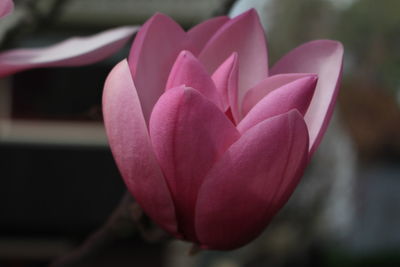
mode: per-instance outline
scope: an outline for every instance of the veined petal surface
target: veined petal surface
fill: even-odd
[[[239,134],[232,123],[216,105],[207,99],[195,89],[182,86],[165,91],[155,106],[150,121],[150,133],[153,146],[171,191],[177,212],[179,230],[184,233],[186,239],[198,242],[194,227],[194,211],[198,190],[205,176],[214,164],[231,144],[239,138]]]
[[[219,108],[223,109],[222,105],[222,101],[221,97],[217,91],[214,83],[210,76],[207,72],[204,67],[194,56],[191,52],[184,50],[179,54],[172,68],[169,76],[167,81],[166,90],[183,85],[190,87],[195,89],[201,93],[211,101],[215,103]]]
[[[167,16],[159,13],[157,13],[144,24],[136,37],[132,46],[128,60],[133,78],[142,106],[144,117],[148,123],[152,108],[164,91],[165,87],[171,68],[175,61],[180,51],[185,48],[187,40],[186,34],[183,30],[177,23]]]
[[[221,64],[213,74],[211,79],[213,80],[217,90],[222,99],[222,110],[225,112],[231,112],[233,119],[236,123],[239,121],[240,115],[238,107],[238,71],[238,57],[236,52],[235,52]]]
[[[150,142],[148,131],[134,83],[133,83],[128,64],[125,59],[115,67],[109,75],[106,81],[103,94],[103,112],[106,131],[111,149],[115,160],[125,182],[129,190],[143,209],[156,223],[169,232],[178,237],[176,218],[174,205],[169,191],[167,185],[157,161]]]
[[[307,124],[310,136],[310,155],[312,155],[321,141],[322,137],[325,132],[333,112],[342,74],[343,54],[344,53],[342,43],[330,40],[316,40],[302,45],[291,51],[276,63],[271,70],[271,75],[282,73],[291,73],[295,72],[306,73],[316,73],[318,76],[318,83],[312,100],[309,108],[305,116],[305,120]]]
[[[244,97],[242,107],[242,113],[241,111],[242,116],[246,116],[247,113],[262,99],[271,92],[278,88],[282,87],[284,85],[292,82],[298,79],[310,76],[316,76],[316,74],[300,73],[289,73],[285,74],[279,74],[268,77],[262,81],[252,88],[247,91]]]
[[[234,52],[238,53],[239,63],[239,87],[238,98],[240,104],[246,90],[254,86],[260,81],[268,76],[268,63],[267,46],[264,31],[260,23],[259,18],[255,10],[251,10],[232,19],[223,25],[212,37],[201,52],[198,59],[205,65],[207,70],[212,73]]]
[[[287,192],[292,192],[299,181],[299,177],[306,165],[308,157],[308,139],[307,128],[301,115],[296,111],[291,111],[285,114],[268,119],[247,131],[238,141],[234,143],[210,171],[206,177],[199,191],[195,217],[196,231],[201,244],[207,249],[233,249],[245,244],[260,234],[267,225],[275,213],[287,200]]]
[[[313,76],[308,76],[298,79],[279,88],[266,95],[262,100],[257,103],[237,126],[238,130],[243,133],[255,125],[271,117],[288,112],[293,109],[298,110],[303,117],[311,101],[314,93],[317,80],[316,75]]]

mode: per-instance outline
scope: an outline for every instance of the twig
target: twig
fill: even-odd
[[[85,240],[83,244],[68,254],[56,260],[50,264],[50,267],[61,267],[84,266],[87,261],[97,256],[108,245],[122,237],[128,237],[133,236],[134,233],[139,231],[146,240],[151,242],[165,240],[167,237],[166,233],[152,223],[142,211],[139,205],[132,198],[129,193],[125,193],[125,194],[117,207],[103,226],[102,226]]]

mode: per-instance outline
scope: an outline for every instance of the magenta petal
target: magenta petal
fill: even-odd
[[[298,79],[305,77],[311,76],[315,76],[315,74],[299,73],[289,73],[287,74],[279,74],[271,76],[265,79],[252,88],[247,91],[243,99],[242,108],[242,115],[244,116],[263,98],[268,94],[274,90],[284,85],[292,82]]]
[[[221,98],[216,89],[214,83],[202,64],[188,51],[185,50],[180,53],[175,62],[171,70],[166,86],[166,90],[182,85],[193,88],[200,92],[207,98],[215,104],[222,109],[222,103]]]
[[[317,81],[317,77],[314,75],[301,78],[285,85],[271,92],[255,105],[239,124],[237,127],[239,132],[243,133],[255,125],[271,117],[288,112],[293,109],[297,109],[303,117],[312,99]]]
[[[308,139],[307,128],[301,115],[296,110],[267,120],[248,130],[237,142],[233,144],[207,175],[199,191],[196,209],[195,225],[199,240],[203,247],[211,249],[232,249],[244,245],[260,234],[272,218],[275,212],[283,206],[299,181],[299,177],[306,165],[308,149]]]
[[[239,119],[238,100],[238,59],[236,51],[228,59],[224,61],[212,75],[212,79],[215,85],[218,92],[222,97],[223,105],[223,111],[227,112],[230,107],[232,115],[236,123]]]
[[[280,60],[276,64],[271,70],[271,74],[298,72],[314,73],[318,74],[318,83],[312,100],[309,108],[305,116],[305,120],[307,124],[310,135],[310,156],[315,151],[319,144],[331,118],[338,91],[342,73],[343,51],[343,47],[341,43],[329,40],[319,40],[304,44],[291,51]]]
[[[151,146],[147,128],[142,112],[138,96],[132,80],[128,64],[125,59],[115,67],[109,75],[105,84],[103,96],[103,111],[106,130],[110,146],[115,160],[126,184],[129,190],[147,214],[158,224],[166,230],[171,233],[178,236],[176,219],[174,205],[168,188]]]
[[[184,238],[193,241],[197,241],[194,225],[194,210],[198,189],[208,171],[230,145],[239,138],[239,134],[233,125],[221,111],[211,102],[194,89],[182,86],[165,91],[155,106],[150,119],[150,134],[154,149],[167,181],[173,197],[177,213],[179,231],[184,233]]]
[[[144,116],[147,122],[152,109],[157,100],[164,91],[165,87],[171,68],[177,57],[180,51],[184,49],[186,40],[186,34],[178,24],[166,15],[158,13],[153,16],[142,26],[135,39],[129,55],[129,63],[134,82],[138,92],[143,111]]]
[[[14,4],[12,0],[1,0],[0,3],[0,18],[5,16],[12,12],[13,8],[14,8]]]
[[[193,47],[191,51],[194,55],[198,55],[205,45],[218,29],[228,21],[229,21],[229,18],[225,16],[219,16],[221,17],[216,17],[205,21],[197,25],[188,31],[187,34],[190,41],[193,45]]]
[[[238,52],[239,62],[239,100],[240,102],[246,90],[254,86],[260,81],[268,76],[268,63],[266,42],[264,32],[259,20],[258,16],[255,10],[251,10],[238,16],[224,24],[213,36],[199,55],[199,59],[206,67],[209,73],[213,73],[223,61],[227,58],[234,52]]]
[[[4,52],[0,54],[0,77],[12,74],[16,72],[28,69],[42,67],[65,66],[77,66],[94,63],[107,57],[119,50],[132,36],[137,31],[138,27],[119,27],[88,37],[72,38],[52,46],[43,48],[23,49],[17,49]]]

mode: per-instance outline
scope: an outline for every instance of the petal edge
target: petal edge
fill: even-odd
[[[101,60],[111,55],[121,48],[133,35],[138,29],[138,27],[130,26],[111,29],[88,37],[71,38],[57,44],[48,47],[27,49],[14,49],[0,53],[0,77],[6,76],[21,71],[33,68],[46,67],[73,66],[79,66],[93,63]]]
[[[240,247],[259,235],[274,215],[287,200],[297,184],[308,159],[308,139],[307,128],[301,115],[297,111],[293,111],[268,119],[247,131],[238,141],[231,146],[221,159],[216,164],[207,176],[200,189],[196,209],[196,229],[201,243],[205,248],[222,250]]]
[[[156,159],[150,143],[147,127],[142,112],[138,96],[130,74],[128,63],[125,59],[113,68],[106,81],[103,94],[103,112],[106,131],[110,146],[115,160],[125,182],[129,190],[147,214],[158,224],[163,228],[174,235],[178,237],[174,204],[162,173]]]
[[[305,118],[310,134],[310,156],[314,153],[321,141],[332,115],[339,89],[343,65],[343,46],[340,42],[329,40],[316,40],[304,44],[291,51],[278,61],[271,70],[271,74],[288,73],[299,72],[314,73],[318,74],[318,81],[314,96],[307,112]]]

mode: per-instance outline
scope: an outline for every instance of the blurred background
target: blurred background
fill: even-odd
[[[87,35],[119,25],[141,24],[157,10],[170,15],[186,29],[209,17],[229,12],[234,15],[253,7],[258,10],[268,36],[271,65],[284,54],[302,43],[315,39],[337,39],[345,46],[344,76],[336,110],[328,131],[297,191],[260,238],[240,249],[230,252],[202,252],[192,256],[188,255],[189,245],[179,241],[147,242],[134,230],[128,229],[80,266],[252,267],[261,266],[400,266],[400,0],[241,0],[237,1],[223,0],[19,0],[13,14],[0,21],[1,50],[19,47],[39,47],[49,45],[76,35]],[[130,43],[113,57],[92,65],[76,68],[34,69],[0,80],[0,266],[45,266],[54,259],[69,252],[105,221],[122,196],[125,189],[109,150],[102,125],[101,104],[102,87],[107,74],[114,65],[128,54]]]

